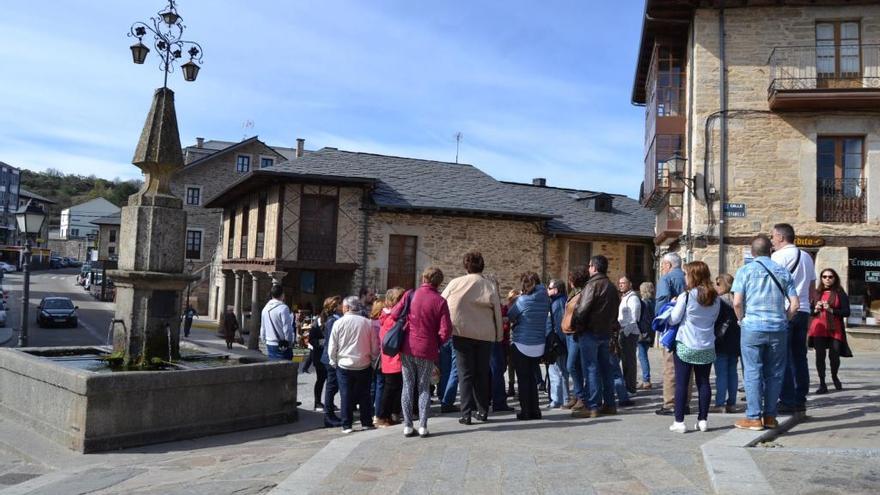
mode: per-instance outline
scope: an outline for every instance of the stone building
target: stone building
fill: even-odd
[[[486,273],[496,278],[503,292],[517,285],[519,273],[530,269],[546,277],[561,277],[574,265],[585,264],[591,253],[609,255],[612,277],[631,271],[639,281],[653,278],[653,214],[625,196],[550,187],[540,178],[530,184],[502,183],[470,165],[343,151],[326,147],[297,159],[253,171],[206,202],[206,208],[223,208],[222,275],[215,278],[212,297],[221,302],[212,306],[233,305],[240,320],[248,310],[260,311],[273,280],[284,285],[289,302],[301,308],[318,310],[325,296],[356,293],[360,287],[369,286],[381,291],[393,286],[414,287],[426,265],[440,266],[448,280],[463,274],[462,255],[471,248],[481,250],[486,261]]]
[[[841,275],[854,307],[853,324],[875,324],[880,313],[880,98],[880,5],[875,1],[752,0],[745,2],[710,1],[647,0],[632,100],[646,109],[645,176],[640,201],[657,212],[656,243],[661,251],[676,250],[688,258],[706,260],[714,272],[733,272],[749,258],[748,242],[755,233],[769,233],[776,222],[792,223],[798,235],[797,243],[815,257],[817,269],[832,267]],[[672,159],[677,153],[687,161]]]
[[[185,167],[175,175],[172,185],[172,192],[183,200],[187,216],[186,243],[186,261],[193,273],[201,277],[191,288],[190,304],[201,314],[214,314],[213,307],[209,307],[209,290],[212,267],[221,230],[222,210],[203,208],[205,200],[217,194],[252,170],[273,166],[277,162],[295,158],[297,151],[302,155],[304,142],[298,139],[298,148],[269,147],[255,136],[238,142],[207,140],[197,137],[195,145],[184,148]]]
[[[121,219],[121,214],[116,214],[100,218],[91,222],[99,227],[96,243],[96,247],[98,252],[98,260],[107,261],[117,261],[119,256],[119,248],[120,244],[119,239]]]

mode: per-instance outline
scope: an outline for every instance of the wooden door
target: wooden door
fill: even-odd
[[[416,283],[417,236],[391,235],[389,239],[389,247],[388,270],[387,287],[390,288],[399,286],[407,289],[414,288]]]

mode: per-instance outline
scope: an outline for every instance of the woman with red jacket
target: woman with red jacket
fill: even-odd
[[[390,357],[382,351],[381,356],[381,371],[384,378],[384,387],[381,394],[380,405],[377,411],[377,418],[374,424],[378,427],[388,427],[398,423],[401,411],[402,375],[400,354]],[[384,302],[385,307],[378,318],[380,324],[379,339],[380,344],[388,332],[393,326],[395,321],[391,316],[393,308],[397,305],[404,293],[404,289],[397,286],[388,290],[385,295]]]
[[[820,279],[817,285],[817,300],[812,312],[813,316],[808,332],[808,345],[816,349],[816,366],[820,381],[816,394],[824,394],[828,392],[825,380],[825,360],[826,350],[829,355],[831,364],[831,374],[834,385],[837,390],[842,390],[842,385],[838,377],[838,372],[840,364],[840,357],[852,357],[852,353],[847,343],[845,331],[845,320],[850,314],[849,298],[841,286],[839,277],[836,271],[830,268],[821,271]]]
[[[409,299],[409,310],[405,334],[400,352],[401,356],[403,385],[402,399],[402,411],[404,419],[404,436],[410,437],[415,435],[413,424],[413,393],[417,386],[418,392],[419,422],[418,435],[423,438],[428,436],[427,421],[430,409],[430,390],[434,362],[438,360],[440,347],[444,343],[449,340],[452,334],[452,323],[447,302],[437,290],[444,278],[442,271],[435,267],[427,267],[422,274],[422,283],[420,287],[405,294],[401,303],[394,308],[391,316],[395,321],[400,317],[405,301]]]

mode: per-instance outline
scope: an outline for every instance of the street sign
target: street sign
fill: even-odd
[[[723,212],[725,217],[730,218],[746,218],[746,205],[743,203],[724,203],[723,208]]]
[[[865,274],[865,282],[870,283],[880,283],[880,271],[866,271]]]

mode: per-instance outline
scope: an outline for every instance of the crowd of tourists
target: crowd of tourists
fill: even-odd
[[[440,402],[440,413],[458,413],[461,425],[488,421],[491,412],[513,411],[507,398],[518,397],[517,420],[528,421],[542,418],[541,391],[548,393],[548,409],[567,409],[574,418],[597,418],[634,405],[632,395],[652,388],[649,349],[659,345],[663,363],[662,403],[656,414],[675,416],[670,431],[684,433],[695,383],[698,397],[695,430],[707,431],[709,413],[737,414],[738,364],[742,369],[746,402],[745,415],[734,426],[754,430],[777,427],[777,414],[803,414],[809,385],[807,348],[814,347],[820,384],[815,394],[827,393],[824,358],[829,357],[834,388],[843,388],[838,375],[841,356],[852,356],[846,342],[845,321],[849,311],[848,298],[834,269],[822,269],[817,285],[813,259],[794,245],[794,229],[788,224],[776,224],[770,237],[758,234],[751,242],[752,260],[731,274],[713,275],[702,260],[683,264],[679,255],[670,252],[661,258],[659,283],[644,282],[636,289],[626,275],[613,283],[608,276],[608,259],[601,255],[591,257],[587,266],[574,267],[566,281],[551,279],[545,284],[536,272],[522,273],[516,287],[502,299],[497,280],[483,274],[485,261],[478,251],[467,252],[462,260],[466,274],[449,281],[440,293],[445,276],[439,268],[427,267],[421,275],[421,285],[410,291],[395,286],[379,298],[367,288],[357,296],[327,298],[307,337],[315,371],[314,408],[323,412],[325,426],[351,433],[356,409],[363,429],[403,424],[403,435],[427,437],[432,396]],[[261,336],[270,358],[290,359],[294,325],[280,286],[275,286],[261,318]],[[715,375],[714,404],[710,376],[713,366]]]

